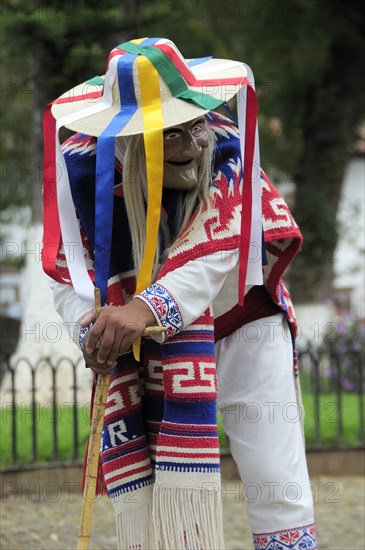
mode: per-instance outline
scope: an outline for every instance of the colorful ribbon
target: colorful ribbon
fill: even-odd
[[[93,300],[93,286],[87,272],[83,255],[77,220],[73,205],[66,167],[58,137],[60,127],[110,108],[113,103],[111,92],[114,80],[118,74],[121,97],[121,110],[99,137],[97,147],[96,188],[96,210],[95,214],[96,234],[96,283],[102,290],[103,303],[105,302],[110,259],[114,174],[114,139],[137,109],[133,86],[132,65],[137,55],[141,93],[149,199],[146,224],[146,247],[137,284],[137,293],[150,284],[159,226],[162,185],[163,155],[162,132],[163,126],[158,76],[162,77],[175,97],[193,102],[205,110],[213,109],[225,102],[187,87],[227,85],[241,86],[237,96],[242,161],[244,170],[239,299],[243,302],[244,284],[262,284],[261,261],[249,262],[250,244],[261,245],[261,187],[258,181],[252,182],[254,167],[259,171],[259,159],[257,117],[257,101],[252,78],[238,77],[209,80],[207,76],[212,72],[219,72],[219,66],[204,67],[205,58],[190,61],[190,66],[198,65],[196,72],[198,79],[171,46],[169,41],[154,38],[124,43],[119,46],[110,55],[103,89],[80,96],[57,99],[55,103],[78,100],[102,96],[102,102],[62,118],[56,124],[51,112],[51,104],[46,108],[44,119],[45,147],[45,188],[44,195],[45,217],[44,246],[42,259],[45,271],[54,278],[62,282],[56,271],[55,264],[61,229],[69,272],[76,292],[82,299]],[[89,85],[101,85],[104,81],[100,76],[87,81]],[[56,165],[61,173],[57,180]],[[66,251],[71,248],[74,258]],[[227,61],[222,67],[227,69]]]
[[[95,233],[95,274],[96,286],[100,289],[102,306],[106,302],[109,271],[113,220],[112,214],[113,210],[114,186],[115,146],[115,136],[118,135],[136,111],[138,107],[134,89],[133,74],[133,64],[138,54],[128,53],[119,57],[117,63],[117,73],[120,97],[120,110],[107,127],[99,136],[97,141],[96,160]],[[157,39],[143,39],[143,44],[153,44]]]
[[[52,105],[87,99],[99,99],[103,92],[102,89],[94,92],[90,92],[81,96],[68,96],[65,98],[60,98],[47,105],[44,111],[43,116],[44,148],[43,176],[44,182],[43,196],[44,228],[42,254],[42,263],[44,271],[51,277],[59,282],[64,283],[64,281],[59,275],[56,268],[56,260],[61,238],[61,234],[59,208],[57,196],[57,183],[60,170],[56,161],[57,138],[56,121],[51,111]]]
[[[59,276],[55,265],[61,234],[68,268],[75,291],[82,300],[93,303],[93,292],[94,286],[88,274],[83,253],[83,248],[77,219],[72,199],[66,163],[62,153],[61,145],[59,139],[59,131],[61,127],[69,125],[78,120],[98,113],[110,108],[113,103],[112,90],[113,83],[117,73],[118,58],[113,60],[105,77],[104,89],[78,96],[68,96],[57,100],[47,107],[44,114],[44,131],[45,145],[44,168],[45,185],[44,194],[44,234],[42,254],[42,261],[45,272],[59,282],[65,282]],[[102,97],[102,101],[75,113],[62,117],[56,122],[50,110],[53,103],[61,103]],[[108,240],[106,245],[98,256],[102,257],[108,247]],[[110,218],[111,212],[101,214],[103,218]],[[88,83],[94,85],[100,85],[100,80]],[[147,43],[152,44],[155,39],[148,39]],[[100,226],[100,212],[96,223]],[[114,139],[112,149],[114,155]]]
[[[255,92],[251,87],[247,87],[246,94],[245,126],[242,121],[243,109],[238,109],[238,118],[240,128],[245,128],[244,133],[240,130],[240,138],[241,154],[243,165],[243,181],[242,198],[243,202],[241,220],[240,270],[238,295],[240,305],[244,304],[244,297],[245,285],[252,284],[257,284],[257,274],[262,277],[261,258],[259,263],[259,273],[258,273],[254,262],[250,262],[250,254],[252,244],[261,248],[261,234],[258,242],[255,230],[255,242],[253,239],[252,223],[253,215],[252,211],[253,199],[253,177],[254,161],[255,141],[257,118],[257,100]],[[260,198],[261,192],[260,180],[255,187],[260,186]]]
[[[116,63],[106,75],[104,89],[97,91],[98,97],[102,96],[102,101],[71,114],[65,116],[55,121],[50,109],[46,113],[53,119],[48,126],[55,124],[55,131],[52,137],[50,146],[51,160],[57,168],[56,181],[59,221],[67,264],[74,289],[81,299],[91,304],[94,302],[94,287],[87,270],[83,253],[83,247],[78,222],[73,203],[67,169],[59,138],[59,131],[61,127],[70,125],[74,122],[82,118],[99,113],[110,108],[113,103],[112,92],[112,85],[116,72]],[[72,101],[76,100],[72,96],[68,96],[55,102]],[[55,258],[51,258],[51,271],[56,274]],[[91,95],[89,93],[82,96],[82,100]],[[44,240],[44,249],[48,248],[46,240]]]
[[[139,275],[138,274],[136,293],[140,292],[148,286],[151,280],[159,227],[161,210],[163,170],[163,130],[164,124],[160,94],[158,72],[146,58],[138,56],[137,63],[140,84],[141,102],[144,125],[144,140],[146,160],[146,168],[148,187],[148,199],[146,223],[146,245]]]
[[[130,53],[135,53],[140,54],[149,59],[169,88],[173,96],[180,99],[191,100],[198,106],[206,110],[213,110],[220,106],[223,101],[218,100],[209,95],[191,90],[186,84],[184,79],[171,60],[162,52],[156,48],[141,46],[128,42],[117,46],[121,49]]]
[[[164,124],[160,94],[158,71],[146,57],[138,56],[137,63],[140,86],[142,113],[144,125],[144,140],[148,189],[147,213],[146,218],[146,240],[143,258],[137,280],[136,293],[140,292],[149,286],[151,282],[154,260],[156,251],[161,212],[163,173],[164,165],[163,130]],[[135,357],[139,360],[140,341],[132,343]]]
[[[101,304],[104,305],[106,301],[108,277],[109,275],[111,243],[113,220],[112,214],[113,210],[113,200],[115,161],[115,137],[127,123],[137,109],[137,104],[134,92],[133,77],[133,63],[136,57],[135,55],[127,54],[118,58],[118,80],[123,76],[123,84],[120,88],[121,109],[98,138],[96,150],[96,175],[95,198],[95,282],[101,293]]]

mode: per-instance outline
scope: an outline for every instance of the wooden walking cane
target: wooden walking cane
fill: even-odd
[[[88,550],[91,531],[92,516],[95,499],[101,437],[103,428],[103,424],[107,395],[111,379],[111,374],[98,375],[97,384],[94,399],[86,467],[84,492],[78,543],[77,550]],[[100,289],[95,288],[94,294],[95,300],[95,318],[99,316],[101,310],[100,293]],[[144,336],[163,332],[163,327],[155,326],[145,328],[143,335]]]

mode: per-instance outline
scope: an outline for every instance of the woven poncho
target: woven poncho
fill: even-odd
[[[178,307],[164,312],[166,319],[166,340],[162,345],[145,338],[141,348],[141,360],[138,364],[131,353],[120,357],[114,370],[109,391],[103,431],[98,489],[102,493],[106,489],[115,506],[119,544],[121,548],[224,549],[220,488],[219,453],[216,408],[217,387],[214,348],[214,319],[210,307],[191,325],[182,330]],[[176,243],[163,266],[158,278],[191,261],[220,250],[231,250],[239,247],[242,177],[239,142],[236,126],[221,115],[209,115],[208,120],[217,138],[212,181],[210,191],[213,208],[195,215]],[[271,297],[284,311],[295,335],[295,321],[290,299],[280,277],[300,249],[301,235],[285,204],[265,175],[262,173],[263,224],[269,265],[264,269],[266,285]],[[74,203],[79,217],[90,275],[93,279],[94,217],[95,139],[78,134],[64,144]],[[135,275],[131,258],[131,243],[123,197],[115,193],[112,253],[107,303],[115,305],[124,305],[135,293]],[[66,284],[70,282],[61,245],[58,260],[58,272]],[[154,296],[162,309],[167,307],[163,295],[159,296],[157,291]],[[121,180],[120,167],[116,166],[116,183]]]

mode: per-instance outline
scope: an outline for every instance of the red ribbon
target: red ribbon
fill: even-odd
[[[246,120],[245,137],[244,170],[243,178],[242,201],[241,226],[240,258],[239,267],[239,287],[238,291],[239,303],[243,307],[246,278],[249,259],[252,215],[252,178],[256,128],[258,109],[257,99],[255,91],[251,86],[247,86]]]
[[[97,91],[75,96],[70,96],[57,99],[47,105],[44,111],[43,116],[44,151],[43,172],[43,224],[44,228],[43,233],[42,262],[43,270],[52,278],[58,282],[63,283],[65,282],[57,271],[56,265],[56,261],[61,241],[61,234],[57,196],[57,176],[56,153],[56,120],[53,115],[51,109],[53,104],[59,104],[101,97],[103,93],[103,89]]]

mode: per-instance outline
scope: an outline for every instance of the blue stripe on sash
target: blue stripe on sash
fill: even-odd
[[[189,401],[182,399],[175,399],[172,404],[169,399],[165,399],[164,408],[164,418],[167,418],[169,422],[174,423],[178,426],[187,424],[197,426],[202,425],[209,425],[213,429],[204,434],[208,437],[213,437],[217,435],[217,416],[216,401],[210,397],[206,400],[202,400],[197,402]],[[161,425],[161,433],[169,434],[169,428],[166,429]],[[182,435],[187,435],[185,429]],[[196,434],[193,429],[190,434]]]
[[[214,344],[210,341],[191,341],[185,340],[180,342],[166,342],[167,345],[164,346],[163,353],[165,357],[184,355],[198,355],[207,357],[208,359],[212,359],[214,352]]]

